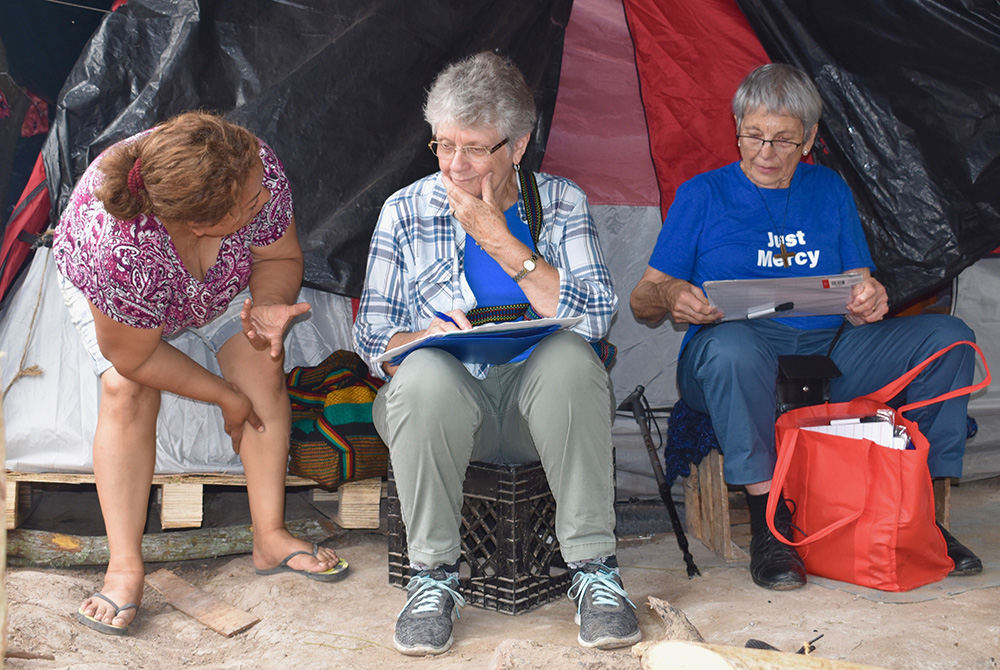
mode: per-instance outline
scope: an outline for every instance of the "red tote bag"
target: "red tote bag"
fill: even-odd
[[[946,347],[878,391],[847,402],[809,406],[785,412],[776,422],[777,462],[767,506],[767,523],[772,532],[785,543],[797,547],[808,573],[886,591],[905,591],[944,579],[955,566],[947,554],[945,541],[935,523],[933,488],[927,464],[929,444],[915,422],[905,419],[904,412],[986,388],[992,380],[987,366],[984,381],[893,410],[886,403],[913,381],[928,365],[954,347],[969,345],[983,358],[981,350],[972,342],[962,341]],[[887,447],[868,439],[815,432],[806,428],[828,424],[833,420],[846,420],[880,415],[890,420],[893,427],[906,430],[913,447],[904,449]],[[793,538],[790,542],[774,530],[774,516],[780,491],[789,502],[793,513]]]

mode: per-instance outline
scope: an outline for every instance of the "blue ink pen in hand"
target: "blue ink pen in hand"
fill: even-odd
[[[436,317],[444,321],[449,322],[457,327],[461,328],[453,318],[446,314],[436,310],[435,315]]]

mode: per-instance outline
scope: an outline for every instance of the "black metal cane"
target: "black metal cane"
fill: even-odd
[[[687,567],[687,572],[689,579],[701,575],[689,550],[689,546],[675,505],[670,492],[670,483],[666,482],[664,473],[660,463],[658,454],[651,437],[645,410],[644,387],[639,384],[634,391],[619,405],[618,410],[622,411],[631,410],[642,434],[654,472],[660,495],[666,507],[671,520],[673,531]]]

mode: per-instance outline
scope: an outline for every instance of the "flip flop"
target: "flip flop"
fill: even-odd
[[[312,553],[301,550],[290,553],[276,567],[269,569],[255,569],[257,575],[270,575],[288,572],[301,574],[312,580],[323,582],[332,582],[344,578],[349,568],[348,562],[341,558],[334,567],[322,572],[313,572],[305,570],[291,568],[287,563],[297,555],[310,555],[317,559],[319,545],[314,543]]]
[[[124,626],[114,626],[84,613],[82,606],[77,613],[77,618],[79,622],[100,632],[106,634],[120,636],[125,635],[128,631],[131,624]],[[105,601],[114,608],[116,617],[122,612],[129,609],[134,609],[137,611],[139,606],[134,603],[129,603],[121,607],[109,598],[101,593],[95,593],[90,598],[99,598]]]

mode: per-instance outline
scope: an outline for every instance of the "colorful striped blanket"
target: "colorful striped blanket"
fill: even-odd
[[[287,376],[288,392],[291,400],[292,416],[289,473],[313,479],[325,489],[332,490],[347,481],[387,475],[388,450],[377,433],[372,421],[372,403],[382,382],[370,377],[363,361],[353,352],[340,350],[335,352],[316,367],[295,367]]]

